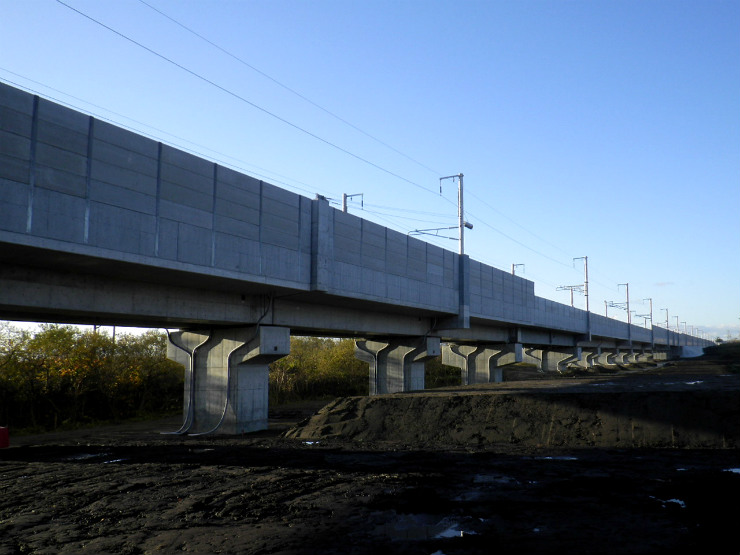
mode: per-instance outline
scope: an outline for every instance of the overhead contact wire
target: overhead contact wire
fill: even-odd
[[[60,4],[122,38],[182,70],[194,77],[216,88],[238,100],[303,133],[378,170],[427,192],[434,194],[434,191],[381,166],[338,145],[264,108],[240,95],[186,67],[109,26],[60,0],[55,0]]]

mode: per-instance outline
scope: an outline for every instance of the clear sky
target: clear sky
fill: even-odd
[[[591,310],[603,315],[606,301],[625,302],[628,282],[635,324],[650,310],[644,299],[652,297],[654,321],[664,326],[667,307],[671,327],[702,329],[713,336],[739,336],[740,318],[740,0],[640,1],[299,0],[63,0],[0,0],[0,79],[180,147],[312,198],[318,193],[340,202],[343,193],[364,195],[350,200],[349,211],[402,232],[457,225],[457,184],[439,177],[464,173],[465,216],[475,227],[464,235],[467,255],[502,269],[533,279],[537,295],[569,304],[570,293],[557,287],[583,283],[583,257],[588,256]],[[456,252],[457,241],[426,236],[432,242]],[[626,320],[626,312],[611,306],[608,315]],[[584,307],[584,297],[576,293],[575,306]],[[456,229],[438,232],[456,237]]]

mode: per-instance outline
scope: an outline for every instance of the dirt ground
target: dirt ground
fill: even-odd
[[[380,413],[347,409],[349,400],[342,400],[314,415],[323,403],[288,406],[271,411],[270,430],[240,437],[187,437],[159,433],[179,428],[179,418],[26,437],[11,437],[11,448],[0,450],[0,555],[26,553],[230,553],[333,554],[632,553],[740,553],[737,512],[740,489],[737,409],[727,405],[728,397],[740,401],[740,376],[708,361],[684,361],[664,368],[543,380],[527,372],[504,384],[393,396],[405,415],[405,420],[382,404],[384,424],[369,422]],[[460,426],[441,418],[439,405],[408,413],[412,398],[474,399],[477,404],[491,398],[559,399],[567,393],[569,416],[542,415],[541,425],[512,426],[513,420],[535,422],[538,412],[496,413],[496,421],[506,424],[480,435],[449,432],[471,426],[464,403],[455,417]],[[612,397],[626,403],[632,391],[677,407],[660,413],[684,422],[703,420],[700,434],[680,434],[677,447],[653,447],[668,428],[663,420],[654,435],[642,435],[628,443],[621,428],[628,417],[622,411],[611,428],[603,423],[607,411],[593,409]],[[541,430],[553,431],[553,421],[562,429],[580,429],[579,434],[542,435]],[[707,447],[710,438],[724,438],[725,447]],[[593,433],[594,422],[615,432]],[[393,435],[403,421],[411,432]],[[643,411],[638,417],[646,423],[655,412]],[[575,404],[586,410],[581,417],[572,411]]]

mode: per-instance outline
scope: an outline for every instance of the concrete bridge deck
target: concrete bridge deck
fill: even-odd
[[[0,87],[0,318],[181,328],[172,338],[172,354],[188,367],[185,432],[222,426],[227,431],[255,429],[266,423],[266,364],[288,352],[290,333],[358,337],[358,356],[370,363],[371,393],[423,388],[423,361],[445,350],[445,361],[460,367],[465,384],[496,380],[498,366],[530,357],[548,371],[570,363],[606,362],[689,346],[700,348],[710,342],[657,327],[647,329],[597,315],[536,296],[533,282],[332,208],[325,198],[309,199],[1,83]]]

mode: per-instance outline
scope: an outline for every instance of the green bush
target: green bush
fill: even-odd
[[[341,339],[310,337],[291,337],[291,353],[270,365],[270,378],[269,383],[271,403],[282,403],[302,400],[344,396],[367,395],[369,391],[368,365],[354,357],[354,341],[350,339]]]
[[[291,354],[270,364],[270,404],[277,404],[303,400],[347,396],[369,395],[369,365],[354,357],[354,340],[311,337],[292,337],[291,342]],[[460,385],[461,381],[460,369],[443,365],[439,356],[426,363],[425,380],[426,388],[446,387]]]
[[[55,429],[61,426],[72,426],[87,422],[117,420],[148,414],[165,414],[178,410],[182,403],[183,367],[166,358],[166,334],[150,331],[140,335],[120,335],[114,340],[106,334],[80,330],[72,326],[45,325],[35,334],[6,325],[0,328],[0,425],[37,430]]]

